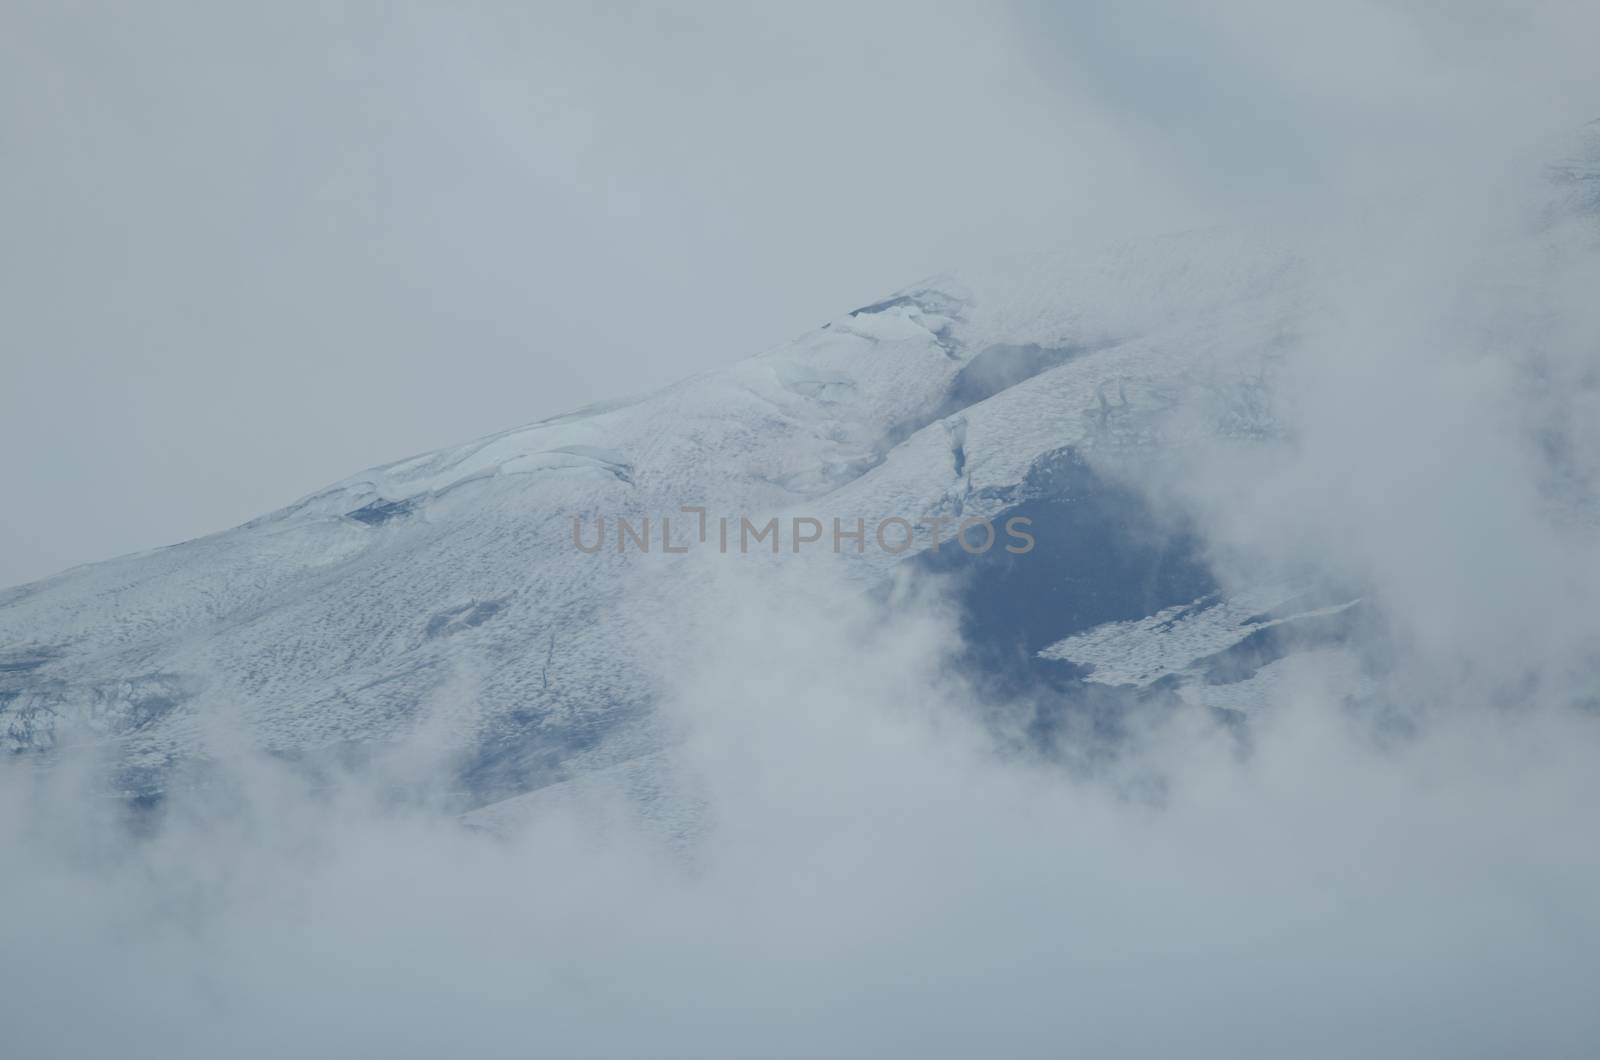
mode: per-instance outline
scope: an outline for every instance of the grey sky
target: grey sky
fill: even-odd
[[[10,5],[0,15],[0,190],[6,235],[0,243],[0,443],[5,449],[0,585],[229,527],[363,467],[658,384],[762,349],[922,275],[975,256],[1093,232],[1110,196],[1127,197],[1138,168],[1098,123],[1031,68],[1019,24],[1001,14],[912,17],[912,8],[751,10],[740,4],[674,13],[622,5],[562,10],[539,4]],[[1186,215],[1151,210],[1152,231]]]
[[[1592,114],[1594,15],[1581,4],[1495,5],[1236,3],[1217,13],[1145,0],[1129,4],[913,5],[531,5],[7,3],[0,13],[0,322],[1,585],[232,526],[363,467],[658,384],[758,351],[931,271],[1004,252],[1180,228],[1252,208],[1310,215],[1318,188],[1407,173],[1437,194],[1448,167],[1482,163],[1474,142],[1506,155],[1507,132],[1541,112],[1555,129]]]

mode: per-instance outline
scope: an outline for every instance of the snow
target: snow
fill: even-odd
[[[468,687],[473,710],[453,724],[461,741],[492,741],[513,730],[570,759],[586,733],[621,726],[656,695],[666,649],[638,629],[645,616],[669,613],[697,568],[677,557],[578,553],[570,538],[574,515],[638,518],[702,504],[714,514],[798,514],[850,522],[958,511],[991,516],[1002,511],[1039,458],[1066,447],[1155,450],[1241,429],[1223,413],[1225,390],[1258,371],[1264,354],[1292,328],[1299,272],[1292,257],[1234,236],[1207,231],[1104,251],[1015,260],[987,270],[928,279],[762,354],[628,402],[599,406],[364,471],[243,526],[176,546],[80,568],[0,595],[0,645],[38,648],[39,666],[0,673],[0,748],[45,748],[62,739],[113,739],[125,765],[153,770],[202,751],[207,718],[228,717],[273,751],[304,752],[348,742],[398,739]],[[1097,678],[1147,682],[1224,636],[1199,620],[1159,616],[1050,649],[1097,666]],[[950,404],[961,369],[1000,345],[1074,351],[1066,360],[962,408]],[[839,557],[866,585],[905,560],[871,548]],[[456,617],[483,600],[495,603],[471,624]]]
[[[1100,684],[1145,687],[1170,676],[1196,678],[1195,665],[1239,643],[1252,634],[1297,620],[1340,614],[1361,601],[1351,600],[1328,606],[1299,609],[1288,607],[1301,593],[1289,586],[1271,586],[1242,591],[1228,598],[1200,599],[1135,621],[1108,623],[1053,644],[1039,652],[1039,657],[1093,667],[1086,679]]]

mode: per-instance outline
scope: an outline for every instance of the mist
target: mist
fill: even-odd
[[[1587,983],[1600,928],[1592,903],[1600,862],[1592,831],[1597,720],[1555,707],[1524,703],[1515,714],[1459,702],[1405,728],[1348,707],[1343,689],[1310,658],[1297,666],[1292,693],[1252,726],[1249,744],[1202,710],[1140,721],[1123,753],[1088,770],[1020,751],[948,660],[959,632],[937,593],[888,611],[811,574],[722,578],[712,593],[705,651],[678,676],[667,713],[680,734],[669,770],[689,825],[642,816],[614,794],[542,804],[487,831],[431,809],[427,799],[385,797],[384,766],[328,784],[238,751],[219,762],[221,781],[173,798],[131,833],[120,813],[91,802],[69,775],[6,775],[3,972],[9,1039],[21,1055],[433,1055],[449,1050],[481,1055],[1189,1055],[1583,1055],[1599,1030]],[[404,776],[418,786],[426,756],[409,748]]]
[[[430,724],[356,768],[312,771],[260,751],[218,718],[207,767],[146,808],[100,797],[94,747],[0,770],[0,1007],[9,1049],[22,1056],[525,1056],[1590,1056],[1600,1035],[1592,987],[1600,941],[1600,847],[1594,828],[1600,761],[1600,228],[1583,186],[1550,178],[1574,158],[1599,173],[1600,17],[1589,5],[1239,4],[1208,11],[1154,4],[1020,6],[999,50],[958,82],[962,123],[869,115],[887,147],[847,122],[836,151],[872,159],[923,139],[956,170],[941,196],[1005,197],[1010,228],[977,210],[941,236],[910,236],[912,212],[940,227],[932,190],[892,226],[849,213],[870,242],[907,241],[812,287],[782,313],[819,312],[841,284],[892,288],[913,276],[876,274],[950,252],[1011,251],[1203,220],[1295,247],[1311,278],[1300,333],[1249,367],[1271,386],[1271,437],[1194,445],[1155,465],[1099,464],[1198,532],[1224,586],[1290,574],[1355,588],[1368,612],[1345,656],[1314,650],[1283,661],[1273,703],[1242,720],[1192,704],[1130,712],[1115,748],[1049,750],[1024,737],[1038,702],[965,673],[955,586],[908,575],[869,595],[825,556],[708,567],[659,633],[676,651],[617,645],[659,662],[666,730],[646,799],[606,780],[527,795],[489,815],[453,802],[454,751]],[[1010,108],[1012,70],[1118,159],[1081,177],[1103,194],[1086,208],[1076,174],[1059,195],[972,129],[994,110],[1039,136],[1035,161],[1061,163],[1084,146]],[[724,169],[751,216],[783,213],[743,153],[685,162],[684,181],[712,200]],[[856,90],[857,69],[824,108],[798,89],[765,119],[822,136]],[[853,197],[856,166],[817,162],[829,191],[784,223],[789,236]],[[761,31],[731,16],[706,48],[758,78]],[[671,87],[715,131],[736,103],[690,70]],[[655,332],[702,336],[685,289],[648,304]],[[784,283],[735,311],[742,343],[778,314]],[[845,255],[820,228],[817,243],[766,275],[791,276]],[[607,45],[634,59],[652,38],[595,17]],[[911,43],[966,31],[971,15],[905,29]],[[835,20],[824,35],[861,64],[874,54]],[[662,364],[663,374],[742,351],[708,346]],[[435,714],[474,711],[469,672]],[[640,223],[662,226],[660,201],[643,200]],[[671,151],[671,131],[644,132],[651,150]],[[874,11],[868,29],[903,28]]]

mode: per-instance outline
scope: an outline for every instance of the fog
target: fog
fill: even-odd
[[[385,768],[318,786],[238,751],[223,759],[223,784],[173,801],[137,840],[102,806],[90,806],[69,774],[7,777],[0,976],[10,1044],[21,1055],[713,1055],[1430,1056],[1585,1055],[1600,1029],[1590,995],[1600,858],[1593,836],[1597,719],[1529,701],[1510,713],[1462,700],[1400,725],[1347,709],[1313,657],[1297,666],[1293,693],[1254,725],[1247,746],[1201,711],[1140,725],[1124,756],[1084,771],[1019,750],[948,665],[956,625],[934,599],[886,612],[818,578],[782,574],[775,583],[722,580],[700,656],[677,675],[668,711],[683,737],[672,753],[673,784],[692,796],[698,823],[685,843],[600,796],[535,813],[500,835],[465,828],[419,801],[383,798]],[[401,752],[411,784],[425,754]]]
[[[1596,14],[1589,5],[1227,4],[1214,12],[1141,3],[1020,8],[992,54],[989,19],[815,21],[845,72],[819,105],[802,78],[764,118],[759,144],[829,143],[830,206],[852,199],[855,175],[921,141],[956,173],[935,186],[954,201],[993,196],[1013,227],[958,209],[952,235],[913,234],[911,215],[944,232],[932,189],[914,190],[899,230],[850,212],[864,246],[906,238],[827,281],[893,288],[912,276],[876,274],[948,250],[1009,249],[1070,231],[1205,217],[1295,241],[1314,276],[1304,331],[1270,369],[1280,432],[1264,444],[1200,444],[1132,484],[1199,525],[1224,582],[1306,570],[1363,591],[1374,616],[1351,649],[1361,690],[1325,651],[1288,660],[1283,695],[1241,730],[1200,709],[1134,715],[1115,755],[1052,756],[1015,738],[1032,704],[997,698],[958,670],[960,623],[944,586],[905,584],[883,601],[856,593],[827,562],[720,566],[689,610],[661,709],[673,732],[665,819],[597,790],[533,805],[491,831],[446,810],[451,760],[421,735],[358,773],[310,778],[216,731],[214,779],[146,813],[93,797],[93,754],[0,773],[0,1014],[17,1055],[1085,1056],[1590,1056],[1600,1033],[1591,987],[1600,939],[1596,679],[1600,674],[1598,233],[1545,178],[1599,111]],[[730,109],[764,106],[761,94],[726,101],[712,65],[667,81],[707,139],[683,141],[685,184],[714,199],[712,172],[736,174],[750,213],[811,230],[777,276],[852,257],[813,222],[824,198],[774,203],[745,154],[699,155]],[[1035,125],[999,59],[1117,155],[1083,180],[1142,174],[1084,208],[1076,174],[1057,189],[983,138]],[[753,335],[681,307],[685,281],[646,294],[650,327],[687,351],[660,369],[740,352],[702,339]],[[838,289],[781,283],[716,311],[788,328]],[[759,80],[770,30],[727,15],[707,52]],[[916,96],[950,69],[914,46],[931,34],[980,49],[947,95]],[[833,125],[864,84],[913,97],[902,112]],[[656,37],[597,16],[592,27],[621,68]],[[645,197],[636,214],[647,229],[697,225]],[[639,87],[589,69],[580,98]],[[1035,158],[1081,149],[1040,130]],[[917,58],[877,63],[890,36]],[[385,417],[342,405],[351,425]]]

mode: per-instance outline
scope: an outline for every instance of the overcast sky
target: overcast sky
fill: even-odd
[[[5,449],[0,585],[233,526],[364,467],[646,388],[759,351],[894,288],[970,257],[1090,229],[1106,197],[1125,194],[1138,164],[1032,66],[1021,23],[1002,12],[984,17],[730,5],[679,13],[621,5],[549,5],[229,4],[65,5],[8,3],[0,15],[0,184],[5,234],[0,243],[0,443]]]
[[[0,11],[0,446],[0,585],[230,527],[362,468],[672,380],[761,350],[930,272],[1001,253],[1207,224],[1244,203],[1294,210],[1303,195],[1417,142],[1417,110],[1450,98],[1451,121],[1475,122],[1498,101],[1525,116],[1529,83],[1560,96],[1560,77],[1517,77],[1535,46],[1543,71],[1582,70],[1583,33],[1551,33],[1540,19],[1581,17],[1583,5],[1359,4],[1332,18],[1314,3],[1233,3],[1225,20],[1176,4],[873,5],[729,5],[358,4],[11,3]]]

